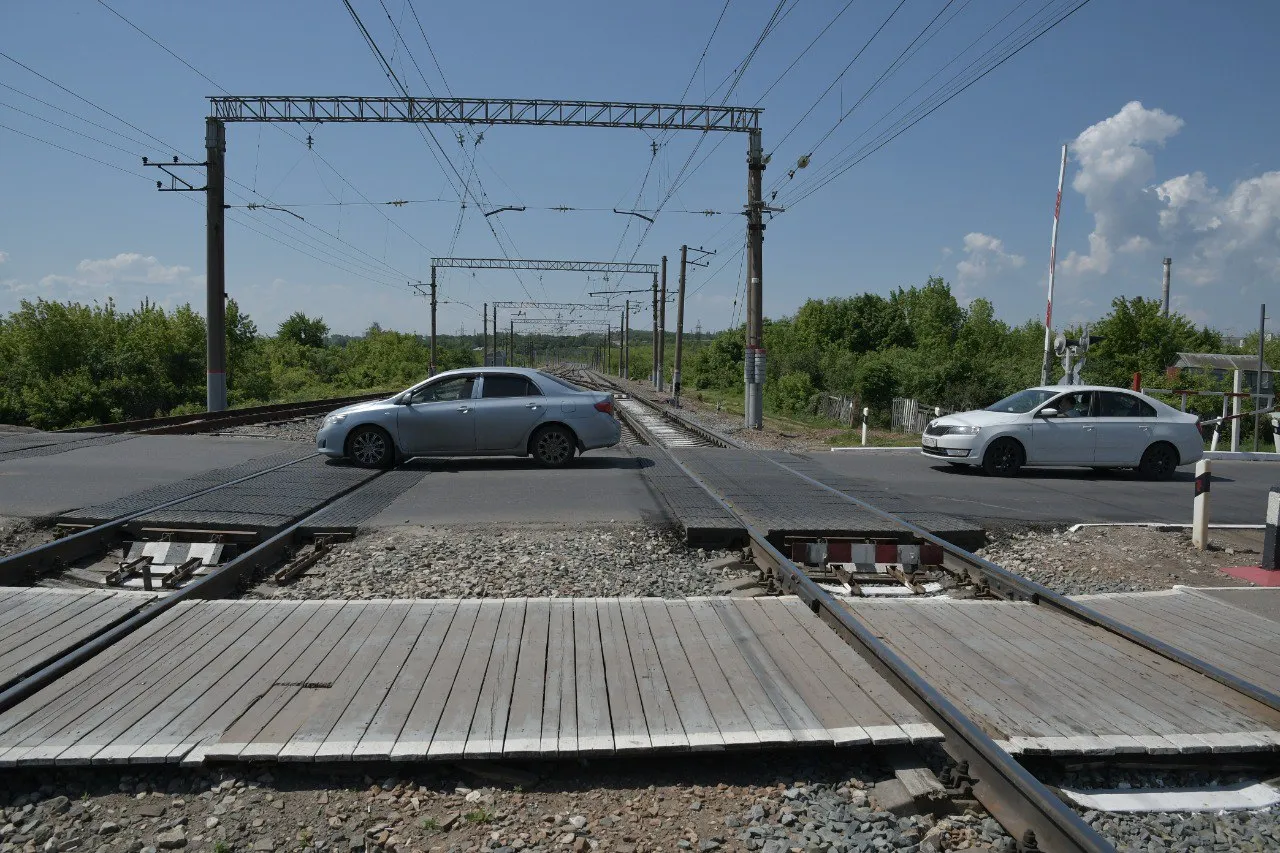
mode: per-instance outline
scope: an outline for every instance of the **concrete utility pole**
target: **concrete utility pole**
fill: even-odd
[[[762,385],[765,374],[765,354],[762,336],[763,323],[762,308],[762,249],[764,228],[763,215],[765,205],[762,198],[762,175],[765,165],[759,128],[749,131],[747,225],[747,306],[746,343],[744,365],[745,394],[744,416],[745,426],[750,429],[762,429]]]
[[[607,373],[611,365],[611,350],[612,344],[611,329],[611,325],[606,322],[606,338],[603,356],[603,368],[602,372]]]
[[[482,366],[488,365],[488,349],[489,345],[488,330],[488,303],[485,301],[482,314],[483,321],[482,356]]]
[[[433,265],[431,269],[430,292],[430,316],[431,320],[430,335],[430,352],[429,375],[435,375],[437,362],[437,286],[436,269]]]
[[[630,336],[631,329],[629,320],[630,312],[630,299],[624,301],[623,328],[623,378],[629,380],[630,370],[631,341]]]
[[[661,390],[662,385],[659,370],[657,337],[658,337],[659,312],[658,301],[658,276],[655,272],[652,283],[652,327],[651,382],[657,390]]]
[[[1170,306],[1171,266],[1172,259],[1166,256],[1163,260],[1162,307],[1162,316],[1167,318],[1169,314]]]
[[[227,407],[225,313],[225,200],[224,195],[226,142],[224,123],[217,118],[209,117],[206,121],[207,196],[206,201],[207,230],[206,261],[207,382],[207,410],[211,412],[224,411]]]
[[[682,245],[679,275],[679,288],[677,308],[677,320],[672,387],[675,406],[680,407],[680,398],[682,379],[681,371],[682,365],[682,347],[684,312],[686,286],[686,273],[688,258],[688,245]]]
[[[665,308],[667,297],[667,257],[663,256],[661,262],[661,278],[659,308],[659,339],[657,343],[658,374],[659,380],[658,387],[660,392],[665,389]]]
[[[493,336],[493,353],[492,366],[497,366],[497,358],[499,343],[498,308],[496,301],[493,305],[493,320],[492,324]]]

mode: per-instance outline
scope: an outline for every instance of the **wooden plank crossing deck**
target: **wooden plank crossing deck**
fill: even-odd
[[[793,744],[885,744],[940,740],[941,734],[795,598],[587,599],[331,601],[195,601],[178,604],[146,626],[0,716],[0,766],[256,760],[323,761],[562,756],[672,750],[717,750]]]
[[[1036,754],[1188,753],[1270,751],[1280,748],[1280,713],[1114,634],[1044,606],[1015,602],[934,598],[920,601],[847,599],[845,605],[1010,752]]]
[[[1280,693],[1280,622],[1194,589],[1181,587],[1170,590],[1151,592],[1078,596],[1075,600],[1165,642],[1178,647],[1238,677],[1275,693]],[[1233,594],[1252,594],[1264,599],[1272,598],[1268,590],[1238,589]]]
[[[59,655],[127,618],[153,598],[154,594],[104,590],[72,590],[26,587],[0,587],[0,689],[39,669]]]

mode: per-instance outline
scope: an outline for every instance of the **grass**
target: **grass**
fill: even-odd
[[[469,823],[477,825],[487,824],[493,820],[493,813],[483,808],[478,808],[464,815],[464,819]]]
[[[438,820],[433,817],[423,818],[420,823],[421,829],[428,831],[435,831],[439,829],[440,825]]]
[[[215,842],[213,849],[214,853],[231,853],[232,848],[224,841],[218,840],[220,841]]]
[[[872,447],[905,447],[918,448],[920,444],[920,436],[913,434],[903,434],[884,430],[868,429],[867,446]],[[839,446],[844,447],[861,445],[861,430],[843,431],[827,437],[826,441],[833,446]]]

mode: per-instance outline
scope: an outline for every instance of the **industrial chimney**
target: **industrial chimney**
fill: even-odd
[[[1162,294],[1163,316],[1167,318],[1169,314],[1170,304],[1171,258],[1165,257],[1163,260],[1163,279]]]

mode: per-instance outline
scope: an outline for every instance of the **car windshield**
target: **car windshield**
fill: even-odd
[[[1028,389],[1014,394],[1001,400],[986,408],[987,411],[1020,414],[1029,412],[1054,396],[1055,392],[1041,389]]]

